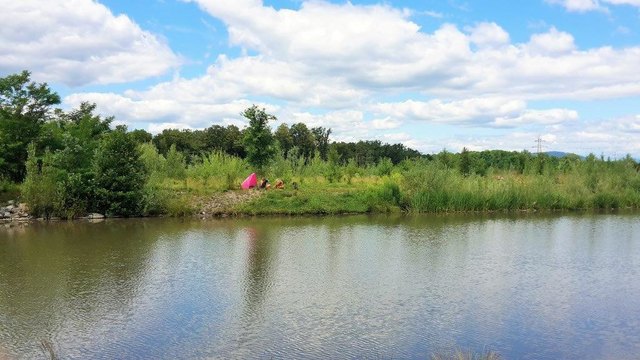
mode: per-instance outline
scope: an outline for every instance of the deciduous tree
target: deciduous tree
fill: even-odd
[[[247,154],[247,159],[250,164],[260,170],[264,168],[274,156],[276,150],[273,136],[267,122],[273,120],[277,120],[275,116],[267,113],[265,109],[261,109],[255,105],[245,110],[241,115],[249,120],[249,127],[245,130],[244,143]]]

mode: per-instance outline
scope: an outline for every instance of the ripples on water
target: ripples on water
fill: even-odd
[[[37,224],[24,228],[0,229],[0,357],[42,358],[41,340],[50,341],[60,358],[428,358],[434,352],[446,352],[457,347],[482,353],[483,348],[497,350],[507,359],[608,358],[636,358],[640,351],[640,215],[634,213],[508,217],[502,216],[460,216],[284,218],[237,219],[201,222],[163,219],[107,221],[99,224],[79,223]]]

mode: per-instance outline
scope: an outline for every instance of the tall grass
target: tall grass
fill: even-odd
[[[237,157],[218,151],[199,157],[194,164],[187,169],[187,176],[193,179],[199,180],[207,187],[217,190],[229,190],[238,189],[242,181],[249,171],[249,167],[246,161]]]
[[[298,154],[295,149],[286,155],[278,154],[258,177],[285,180],[286,191],[271,191],[247,204],[239,204],[235,211],[254,214],[278,213],[295,214],[301,213],[390,212],[396,211],[417,212],[500,211],[554,209],[581,209],[640,208],[640,175],[634,160],[616,161],[603,161],[592,157],[582,160],[575,158],[554,162],[540,158],[534,158],[520,168],[507,169],[487,168],[477,171],[463,172],[457,167],[458,162],[452,153],[438,154],[433,160],[415,159],[395,165],[386,158],[374,165],[360,166],[352,159],[340,162],[335,159],[326,162],[317,154],[308,160]],[[186,168],[186,179],[171,178],[167,165],[160,154],[147,151],[147,163],[157,174],[151,182],[150,200],[156,192],[168,191],[174,196],[188,197],[191,193],[202,194],[239,189],[240,182],[253,171],[245,160],[220,152],[202,155]],[[165,193],[158,196],[157,209],[168,209]],[[187,209],[175,200],[175,209]],[[292,190],[292,182],[297,182],[299,190]]]
[[[405,167],[402,189],[408,210],[418,212],[475,211],[558,209],[601,209],[631,207],[640,207],[640,176],[633,166],[618,162],[577,163],[573,168],[548,168],[541,174],[536,171],[523,174],[515,172],[488,172],[491,176],[482,176],[478,175],[464,176],[457,171],[438,162],[416,161]]]

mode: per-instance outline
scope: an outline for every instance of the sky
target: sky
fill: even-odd
[[[310,127],[331,127],[333,141],[379,140],[389,143],[400,143],[423,152],[500,149],[537,152],[537,139],[542,140],[542,149],[620,158],[628,154],[640,159],[640,0],[529,0],[505,1],[425,0],[419,1],[335,0],[0,0],[0,77],[27,69],[35,81],[48,83],[62,98],[61,108],[72,109],[84,101],[96,103],[101,114],[115,116],[115,123],[156,133],[168,128],[201,129],[214,125],[247,126],[240,113],[254,103],[279,118],[271,126],[303,122]]]

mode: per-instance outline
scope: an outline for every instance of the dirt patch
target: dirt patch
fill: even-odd
[[[235,215],[235,209],[237,205],[249,202],[261,196],[265,191],[253,190],[235,190],[233,191],[227,191],[207,196],[199,196],[194,200],[197,215],[201,217],[210,217],[228,215]]]

